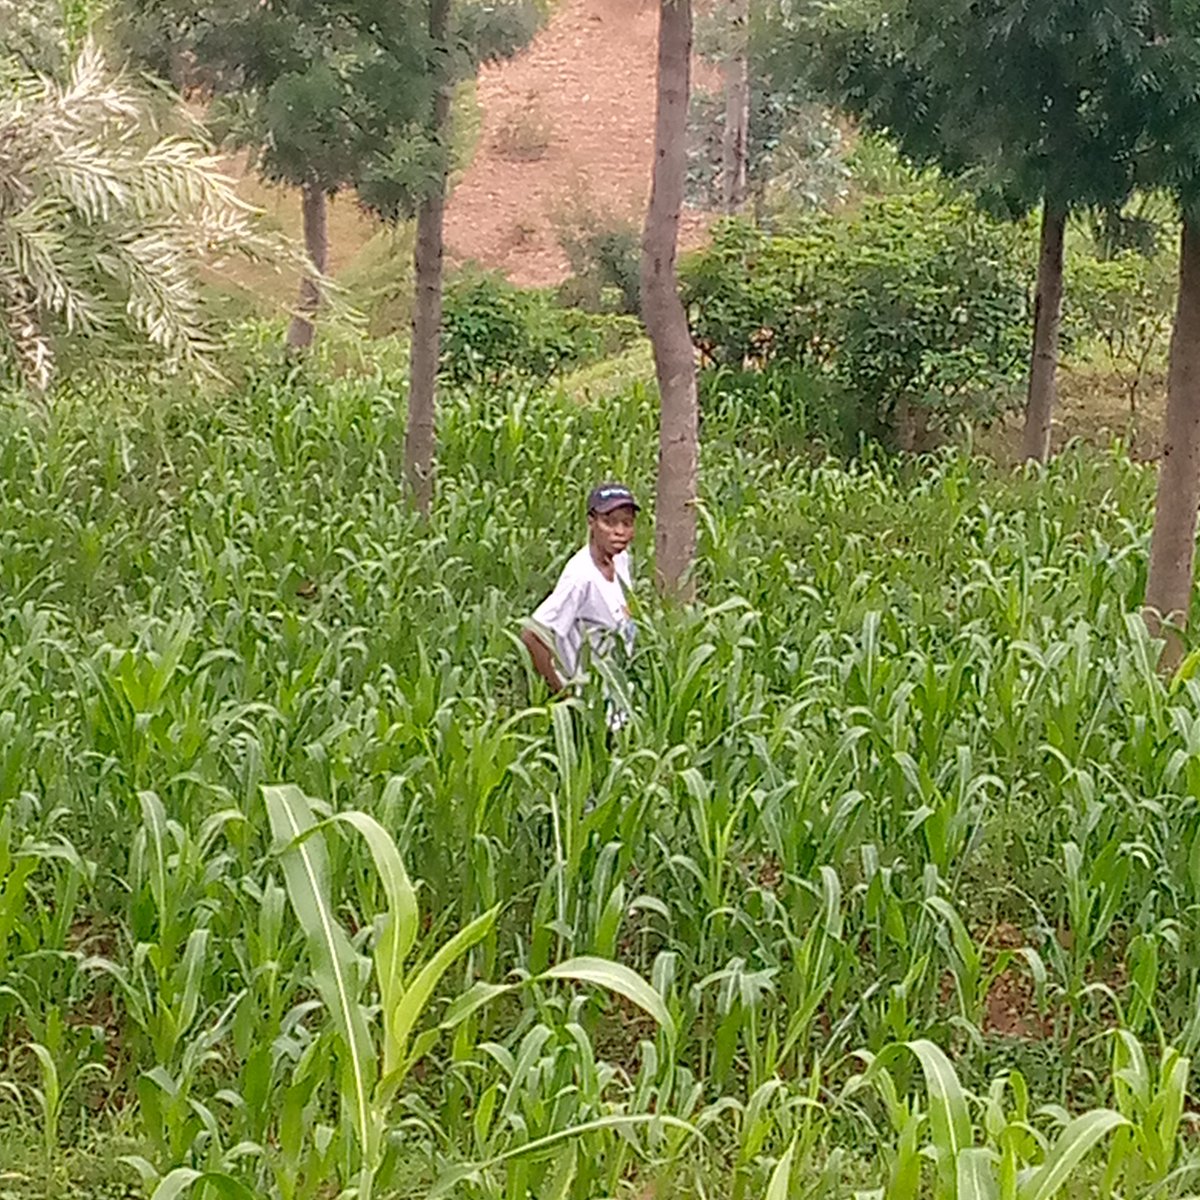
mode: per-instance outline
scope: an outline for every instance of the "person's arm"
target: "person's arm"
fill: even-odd
[[[552,694],[556,695],[564,691],[564,685],[557,672],[551,650],[538,634],[527,627],[522,633],[522,640],[528,650],[536,672],[546,683]]]
[[[580,609],[583,594],[568,565],[561,575],[554,589],[535,610],[521,635],[538,674],[547,684],[552,694],[559,695],[566,689],[560,673],[559,660],[565,643],[569,645]],[[562,661],[568,673],[575,668],[567,657]]]

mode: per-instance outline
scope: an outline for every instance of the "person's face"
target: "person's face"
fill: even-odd
[[[605,514],[593,514],[589,516],[589,527],[593,541],[604,554],[613,556],[624,551],[634,539],[636,517],[636,513],[632,506],[623,506]]]

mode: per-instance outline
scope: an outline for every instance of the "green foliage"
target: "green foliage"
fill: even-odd
[[[760,442],[801,455],[852,454],[858,450],[858,414],[842,392],[820,368],[810,364],[774,362],[766,369],[719,366],[702,372],[699,378],[701,411],[725,425],[742,428],[748,443]]]
[[[1180,227],[1180,212],[1175,198],[1162,189],[1136,191],[1120,210],[1112,206],[1087,208],[1079,215],[1081,224],[1094,244],[1099,257],[1112,258],[1124,251],[1135,250],[1148,257],[1173,250],[1179,239]]]
[[[588,313],[558,306],[552,292],[521,289],[494,275],[469,273],[448,285],[443,304],[442,367],[448,380],[459,386],[482,385],[493,387],[522,380],[544,383],[567,369],[617,353],[638,334],[638,321],[627,316]]]
[[[696,52],[715,63],[724,62],[735,48],[745,49],[750,90],[750,115],[746,153],[748,183],[756,215],[762,221],[772,210],[785,213],[827,206],[844,195],[846,180],[841,133],[832,114],[818,102],[805,68],[797,64],[793,46],[795,16],[807,10],[783,0],[763,0],[747,6],[748,27],[742,28],[733,15],[738,10],[720,5],[698,8],[695,20]],[[701,207],[721,209],[721,173],[725,104],[723,92],[695,88],[689,109],[688,181],[689,197]]]
[[[1019,376],[1028,329],[1022,248],[1017,236],[975,211],[969,203],[928,192],[869,199],[849,217],[816,216],[801,223],[788,235],[770,236],[741,223],[726,224],[716,233],[711,247],[684,264],[683,281],[695,339],[712,362],[737,367],[791,362],[823,372],[843,391],[853,409],[852,432],[886,439],[895,435],[899,413],[906,405],[925,412],[932,422],[947,422],[962,412],[985,417],[1012,401],[1012,386]]]
[[[326,347],[301,367],[246,350],[245,387],[174,402],[136,380],[66,393],[43,421],[15,398],[0,403],[0,1041],[0,1186],[21,1198],[79,1194],[181,1194],[310,1200],[346,1192],[493,1200],[614,1197],[950,1196],[1160,1198],[1188,1195],[1197,1161],[1186,1082],[1199,1040],[1200,916],[1200,651],[1166,680],[1140,617],[1154,476],[1124,455],[1071,451],[1043,472],[1017,473],[950,451],[917,465],[869,455],[849,468],[795,452],[786,410],[711,403],[704,412],[698,603],[663,608],[654,597],[651,548],[635,547],[638,649],[615,682],[629,691],[635,719],[608,750],[595,680],[569,703],[541,704],[514,634],[580,539],[587,482],[617,475],[651,497],[657,444],[654,390],[634,384],[591,404],[553,389],[449,391],[439,414],[442,484],[427,523],[405,507],[399,467],[405,420],[402,364],[377,360],[356,375]],[[106,1134],[108,1175],[90,1156]]]
[[[774,206],[789,211],[827,208],[845,196],[847,179],[841,134],[831,114],[810,99],[770,89],[760,75],[751,79],[751,108],[747,154],[747,176],[760,210],[769,198]],[[689,112],[687,185],[689,201],[704,209],[721,209],[721,174],[725,105],[723,95],[697,90],[692,93]]]
[[[428,51],[423,8],[415,2],[344,5],[335,0],[307,5],[250,6],[218,0],[214,3],[174,0],[164,3],[129,0],[119,10],[116,35],[129,54],[181,88],[202,89],[222,101],[220,128],[238,143],[256,151],[265,178],[299,185],[311,179],[330,192],[361,179],[368,192],[375,186],[380,206],[393,202],[395,189],[419,185],[437,151],[421,134],[421,116],[432,102],[433,81],[426,67]],[[186,78],[178,78],[181,63],[188,63]]]
[[[116,37],[134,59],[184,88],[200,90],[215,97],[214,123],[236,144],[251,149],[265,178],[297,185],[312,181],[328,192],[352,186],[363,204],[392,223],[413,214],[422,195],[446,172],[455,149],[431,126],[434,98],[444,67],[453,84],[473,77],[480,61],[509,56],[527,43],[545,15],[537,0],[490,5],[469,2],[453,7],[450,45],[431,45],[426,4],[419,0],[323,0],[307,4],[245,5],[233,0],[123,0],[115,23]]]
[[[888,1196],[915,1196],[922,1177],[922,1157],[934,1163],[932,1200],[1046,1200],[1065,1191],[1078,1195],[1080,1170],[1091,1153],[1107,1139],[1113,1144],[1106,1177],[1109,1188],[1128,1171],[1134,1182],[1140,1182],[1138,1166],[1120,1140],[1130,1123],[1112,1109],[1096,1108],[1072,1120],[1064,1114],[1030,1113],[1028,1084],[1019,1073],[999,1075],[977,1101],[981,1117],[978,1130],[969,1108],[969,1098],[949,1060],[937,1046],[923,1039],[888,1048],[877,1057],[869,1056],[866,1074],[850,1082],[850,1094],[869,1083],[881,1094],[895,1141],[882,1152],[889,1161]],[[918,1098],[903,1095],[887,1067],[909,1052],[920,1062],[928,1105],[924,1110]],[[1032,1125],[1033,1116],[1051,1117],[1049,1136]]]
[[[818,85],[827,98],[874,130],[892,136],[906,156],[920,165],[936,165],[949,177],[962,180],[1000,210],[1017,216],[1048,200],[1066,209],[1081,205],[1121,206],[1135,184],[1134,161],[1141,117],[1118,59],[1138,35],[1130,28],[1146,18],[1144,5],[1117,12],[1080,0],[1061,0],[1017,9],[1002,0],[947,5],[938,0],[911,0],[904,4],[848,4],[820,7],[792,25],[791,55],[776,56],[783,72],[799,70]]]
[[[152,98],[112,71],[96,46],[89,41],[80,52],[64,80],[20,70],[0,95],[0,345],[4,352],[2,365],[38,391],[48,388],[59,360],[85,359],[93,369],[101,359],[158,358],[171,368],[211,369],[218,341],[203,304],[201,277],[205,269],[218,271],[230,256],[240,255],[295,266],[301,255],[284,240],[264,233],[202,143],[162,131]]]
[[[868,196],[907,194],[929,191],[936,191],[949,195],[959,190],[934,167],[918,167],[902,155],[895,143],[887,137],[866,128],[856,138],[847,156],[847,165],[855,190]]]
[[[558,238],[575,276],[559,291],[563,298],[595,311],[611,309],[623,314],[638,315],[640,310],[641,231],[628,220],[601,217],[590,211],[582,211],[559,225]]]
[[[473,77],[478,64],[510,58],[528,45],[552,12],[552,0],[514,0],[499,4],[486,0],[457,0],[451,12],[455,25],[453,38],[457,56],[463,60],[458,70],[459,78]]]
[[[374,338],[407,333],[411,326],[413,294],[415,228],[413,222],[405,222],[392,227],[386,227],[375,233],[338,277],[338,282],[357,311],[364,314],[369,335]]]
[[[1124,250],[1109,258],[1100,258],[1086,251],[1074,250],[1067,255],[1063,329],[1066,342],[1082,351],[1099,348],[1106,368],[1119,380],[1127,394],[1131,417],[1135,414],[1148,371],[1166,360],[1178,275],[1177,254],[1163,253],[1147,255],[1134,250]]]

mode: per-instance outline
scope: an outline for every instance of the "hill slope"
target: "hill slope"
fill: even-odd
[[[563,0],[529,49],[513,60],[483,70],[477,87],[483,125],[475,157],[453,193],[447,215],[447,249],[452,263],[474,262],[506,272],[516,283],[533,286],[554,284],[566,277],[569,268],[555,233],[555,223],[583,213],[640,222],[648,196],[653,156],[657,22],[656,0]],[[685,214],[683,240],[694,241],[704,224],[698,214]]]
[[[514,282],[528,286],[551,286],[566,278],[570,271],[555,226],[585,217],[641,223],[649,191],[653,155],[657,22],[657,0],[559,0],[549,22],[526,51],[505,63],[483,68],[475,88],[480,124],[472,161],[454,186],[446,215],[448,265],[472,264],[506,273]],[[330,209],[331,268],[335,276],[350,266],[379,227],[345,194]],[[267,187],[245,170],[242,155],[227,161],[247,198],[266,209],[272,221],[297,238],[301,236],[299,192],[294,188]],[[695,244],[707,225],[702,213],[685,213],[680,233],[684,244]],[[251,268],[235,273],[249,286],[279,286]],[[704,67],[697,63],[697,82],[706,83]]]

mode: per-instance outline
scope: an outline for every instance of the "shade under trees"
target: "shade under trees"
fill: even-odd
[[[837,103],[894,139],[905,154],[919,164],[934,165],[973,188],[989,207],[1015,217],[1040,207],[1042,219],[1024,439],[1024,455],[1042,462],[1049,456],[1063,289],[1063,237],[1069,212],[1082,206],[1120,207],[1132,189],[1139,114],[1111,77],[1110,10],[1089,0],[1055,0],[1051,3],[1015,5],[1003,0],[910,0],[902,6],[838,5],[805,29],[797,57]]]
[[[1194,584],[1195,544],[1200,498],[1200,96],[1200,8],[1141,0],[1055,0],[1037,5],[1013,5],[996,0],[910,1],[899,20],[884,19],[844,28],[841,47],[833,51],[833,79],[841,98],[871,121],[894,132],[909,155],[961,175],[973,170],[984,191],[1020,207],[1040,197],[1044,212],[1038,294],[1040,298],[1025,449],[1036,458],[1046,453],[1061,275],[1062,220],[1072,206],[1091,203],[1115,208],[1132,188],[1166,189],[1176,197],[1183,220],[1179,293],[1171,344],[1167,412],[1161,454],[1145,603],[1150,630],[1166,635],[1163,665],[1169,670],[1181,661]]]

